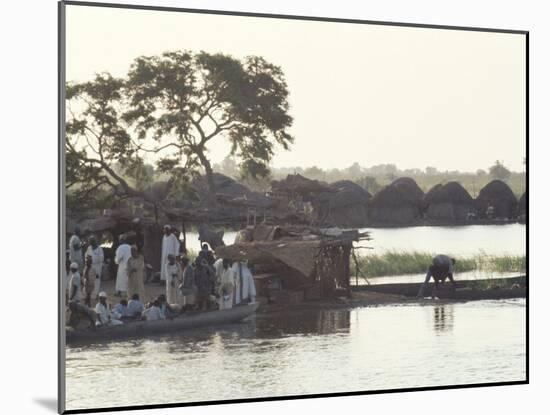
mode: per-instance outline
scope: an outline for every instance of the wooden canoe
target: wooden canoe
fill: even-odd
[[[255,313],[260,303],[251,303],[253,304],[241,305],[225,310],[219,310],[203,312],[185,316],[179,316],[172,319],[149,321],[130,321],[118,326],[100,327],[93,329],[78,329],[66,328],[66,344],[85,343],[92,343],[112,340],[117,339],[146,337],[151,335],[180,333],[186,330],[208,326],[212,326],[239,322]]]
[[[437,296],[443,299],[466,300],[496,299],[515,298],[526,297],[526,287],[527,281],[526,276],[520,276],[518,277],[500,279],[468,280],[456,281],[456,290],[453,292],[450,288],[450,283],[447,281],[441,286]],[[367,291],[411,297],[416,297],[422,283],[391,283],[389,284],[376,284],[356,286],[351,287],[353,291]],[[425,295],[429,296],[432,292],[434,284],[430,282],[425,291]]]

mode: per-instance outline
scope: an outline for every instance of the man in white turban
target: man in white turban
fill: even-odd
[[[95,307],[95,311],[98,316],[98,321],[95,325],[103,325],[105,326],[120,325],[124,323],[119,319],[120,315],[114,312],[111,312],[107,303],[107,294],[104,292],[100,292],[98,296],[99,300]]]

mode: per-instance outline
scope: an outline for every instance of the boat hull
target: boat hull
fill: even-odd
[[[525,276],[507,278],[504,280],[495,279],[475,280],[456,281],[456,291],[450,290],[450,285],[448,281],[442,285],[437,295],[441,299],[464,300],[501,299],[526,297],[527,286],[527,280]],[[420,283],[395,283],[393,284],[376,284],[357,286],[351,288],[355,291],[368,291],[386,294],[399,295],[415,298],[422,284]],[[434,283],[429,283],[425,290],[426,296],[431,294],[434,286]],[[498,281],[505,281],[504,287],[498,287]]]
[[[258,303],[253,303],[232,308],[225,310],[219,310],[200,313],[194,315],[178,317],[171,319],[151,321],[132,321],[119,326],[101,327],[94,330],[90,329],[76,330],[69,328],[66,329],[66,344],[100,342],[117,339],[153,336],[161,334],[165,334],[180,333],[186,330],[202,327],[233,323],[239,322],[255,313],[259,305]]]

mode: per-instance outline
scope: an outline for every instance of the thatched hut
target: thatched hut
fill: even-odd
[[[527,192],[524,192],[520,198],[518,202],[518,215],[526,215],[527,213]]]
[[[425,211],[427,219],[440,220],[459,221],[466,220],[469,214],[475,211],[474,200],[462,185],[455,180],[444,185],[439,184],[435,186],[426,193],[424,200]]]
[[[516,217],[517,211],[517,199],[508,185],[500,180],[493,180],[480,190],[479,194],[475,201],[475,205],[479,216],[482,218],[500,218],[507,219]]]
[[[371,198],[369,209],[369,215],[370,221],[374,223],[399,224],[405,224],[413,222],[420,217],[423,204],[424,193],[413,179],[404,177],[396,180],[383,188]]]
[[[213,178],[215,189],[215,194],[216,198],[220,203],[224,203],[236,205],[241,205],[246,204],[261,207],[269,207],[271,201],[265,195],[251,190],[247,187],[239,183],[232,178],[219,173],[213,173]],[[204,202],[209,200],[207,180],[205,176],[201,176],[193,181],[191,185],[200,200]]]
[[[317,297],[326,298],[334,296],[339,288],[350,293],[350,257],[354,241],[369,240],[368,233],[361,233],[355,230],[349,231],[303,227],[258,226],[242,230],[235,244],[217,248],[216,256],[236,260],[247,260],[252,267],[257,285],[262,285],[263,280],[281,280],[280,289],[290,293],[293,298],[299,293],[302,299],[307,299],[312,292],[317,292]],[[258,290],[260,296],[270,296],[268,285]]]
[[[262,193],[253,191],[231,178],[220,173],[213,173],[215,202],[209,193],[208,183],[205,176],[198,177],[191,183],[191,187],[194,191],[195,198],[186,198],[177,202],[170,210],[171,217],[182,216],[193,222],[205,222],[210,224],[225,225],[232,224],[260,216],[265,216],[272,207],[272,201]]]
[[[285,179],[272,181],[269,194],[274,206],[274,210],[280,213],[284,212],[287,217],[285,221],[288,223],[291,215],[295,215],[295,219],[290,222],[305,223],[310,223],[318,216],[323,216],[314,212],[322,212],[326,211],[325,205],[328,205],[328,197],[320,197],[334,191],[326,183],[316,180],[309,179],[299,174],[289,174]]]
[[[354,182],[347,180],[342,180],[330,184],[329,187],[332,191],[320,195],[318,199],[313,203],[314,211],[314,216],[317,222],[321,224],[328,224],[341,227],[360,227],[368,225],[368,203],[372,197],[369,192]]]

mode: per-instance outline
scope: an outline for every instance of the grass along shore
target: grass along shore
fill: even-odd
[[[358,256],[357,261],[361,275],[368,278],[373,277],[413,274],[421,274],[425,273],[428,266],[432,261],[434,254],[425,252],[403,252],[391,251],[378,255],[372,255]],[[509,255],[495,256],[482,253],[472,256],[453,256],[456,260],[455,269],[455,273],[474,271],[480,271],[501,273],[512,272],[526,272],[526,255],[514,256]],[[355,261],[351,260],[351,273],[355,276],[356,268]]]

